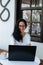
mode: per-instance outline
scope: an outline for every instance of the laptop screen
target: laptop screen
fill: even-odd
[[[13,45],[9,45],[9,52],[8,59],[14,61],[34,61],[36,52],[36,46],[23,46]]]

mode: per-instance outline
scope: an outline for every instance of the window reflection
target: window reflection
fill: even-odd
[[[25,7],[30,7],[30,0],[22,0],[21,8],[22,6],[22,8]]]
[[[42,10],[33,10],[32,13],[32,22],[40,22],[41,20],[41,18]]]
[[[37,0],[36,3],[37,8],[38,7],[42,7],[42,0]]]
[[[40,35],[41,29],[40,28],[40,24],[38,23],[32,23],[32,34]]]
[[[31,6],[34,7],[35,7],[35,0],[32,0],[32,2]]]
[[[34,7],[42,7],[42,0],[22,0],[21,7],[22,8],[26,7],[24,8],[29,7],[31,7],[29,6]]]
[[[31,20],[31,10],[24,10],[23,13],[23,18],[28,22],[32,21]]]
[[[32,0],[32,7],[42,7],[42,0]]]

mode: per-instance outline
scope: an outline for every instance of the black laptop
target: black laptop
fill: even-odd
[[[8,59],[11,61],[34,61],[36,52],[36,46],[23,46],[13,45],[9,45],[9,50]]]

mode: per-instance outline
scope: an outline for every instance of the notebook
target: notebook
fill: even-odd
[[[13,45],[9,45],[9,51],[7,52],[9,52],[8,56],[8,60],[13,61],[34,61],[35,60],[36,50],[36,46],[23,46]]]

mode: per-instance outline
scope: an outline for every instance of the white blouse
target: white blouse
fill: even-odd
[[[11,36],[10,41],[10,45],[26,45],[30,44],[30,36],[27,32],[23,38],[23,42],[21,41],[19,41],[15,40],[13,36]],[[19,38],[19,37],[18,36],[18,38]]]

